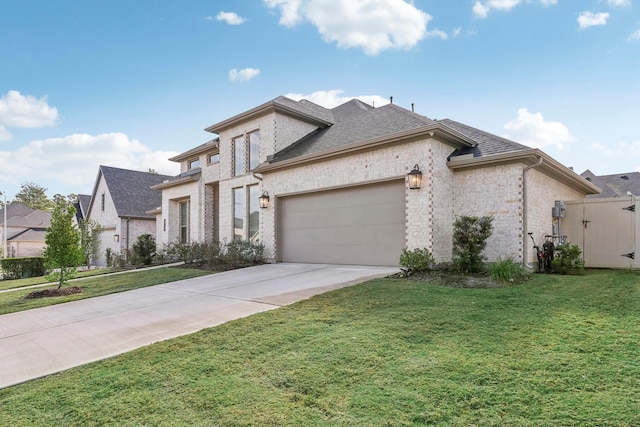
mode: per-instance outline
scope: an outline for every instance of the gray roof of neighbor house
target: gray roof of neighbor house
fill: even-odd
[[[91,195],[86,195],[78,194],[76,203],[73,204],[76,209],[76,216],[77,220],[84,220],[88,214],[90,204],[91,200]]]
[[[51,213],[39,210],[33,210],[29,214],[22,216],[13,216],[7,220],[7,227],[37,228],[46,228],[50,226],[51,219],[52,215]]]
[[[589,170],[587,170],[580,175],[586,179],[599,187],[603,191],[599,194],[586,196],[589,198],[603,198],[624,197],[628,195],[628,192],[636,196],[640,196],[640,172],[634,172],[609,175],[595,175]]]
[[[47,230],[46,228],[30,228],[25,230],[21,230],[11,235],[7,235],[7,240],[15,242],[17,241],[26,242],[45,242]]]
[[[8,203],[7,212],[7,219],[14,218],[12,217],[18,216],[22,217],[31,213],[35,210],[27,206],[22,203],[18,202],[14,202],[12,203]],[[4,208],[0,210],[0,218],[4,218]]]
[[[94,189],[91,204],[96,203],[96,190],[101,174],[105,181],[119,217],[123,218],[127,217],[140,218],[155,218],[155,216],[145,213],[161,205],[162,197],[161,191],[151,189],[152,186],[174,177],[160,174],[123,169],[101,165]]]

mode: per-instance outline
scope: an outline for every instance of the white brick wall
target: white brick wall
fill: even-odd
[[[491,260],[503,259],[512,257],[519,262],[522,258],[523,221],[522,186],[522,177],[523,165],[519,163],[493,166],[480,169],[464,170],[455,172],[454,216],[493,216],[493,234],[488,240],[485,255]]]

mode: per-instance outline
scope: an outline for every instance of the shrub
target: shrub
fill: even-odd
[[[133,245],[133,263],[138,264],[151,265],[154,258],[156,254],[156,242],[154,237],[150,234],[141,234],[136,240]]]
[[[492,223],[494,217],[486,216],[481,217],[467,216],[461,216],[456,219],[454,223],[453,242],[453,262],[457,269],[463,272],[472,273],[477,273],[483,271],[485,258],[482,253],[486,247],[487,239],[491,236],[493,229]]]
[[[426,248],[419,248],[409,251],[405,247],[400,257],[400,265],[406,269],[416,272],[431,270],[435,262],[434,258],[430,251]]]
[[[530,275],[523,266],[511,257],[503,260],[502,259],[488,264],[488,272],[491,278],[500,283],[506,284],[507,283],[512,283],[518,280],[526,278]]]
[[[0,260],[0,265],[4,279],[15,279],[40,276],[44,276],[46,273],[46,268],[44,264],[44,258],[40,257],[28,257],[26,258],[6,258]]]
[[[173,243],[166,245],[159,253],[158,258],[164,261],[182,261],[188,264],[206,265],[213,269],[232,269],[263,263],[264,244],[237,240],[228,243],[224,242],[217,242],[209,243],[195,242],[186,244],[180,243]]]
[[[555,251],[556,255],[552,262],[553,271],[560,274],[576,274],[582,271],[584,266],[584,262],[581,256],[582,253],[580,248],[574,244],[567,243],[567,244],[556,246]]]

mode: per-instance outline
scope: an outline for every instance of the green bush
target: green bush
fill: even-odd
[[[44,257],[27,257],[25,258],[6,258],[0,260],[0,265],[4,279],[17,279],[31,277],[44,276],[47,270],[44,264]]]
[[[505,284],[514,282],[528,277],[530,275],[527,271],[521,264],[510,257],[511,258],[503,259],[488,264],[488,272],[491,278],[497,281],[497,282]]]
[[[136,240],[133,245],[133,263],[138,264],[151,265],[156,254],[156,242],[154,237],[150,234],[141,234]]]
[[[577,245],[568,243],[566,244],[557,246],[555,249],[555,256],[552,262],[553,271],[560,274],[579,274],[583,269],[584,263],[581,250]]]
[[[435,262],[434,258],[430,251],[426,248],[417,248],[410,251],[405,248],[401,254],[399,263],[403,268],[416,272],[431,270]]]
[[[477,273],[483,271],[485,257],[483,253],[487,243],[487,239],[491,236],[493,229],[493,217],[487,216],[480,217],[468,216],[460,216],[454,221],[453,244],[453,263],[459,271],[470,273]]]
[[[224,242],[217,242],[209,243],[195,242],[186,244],[180,243],[173,243],[166,245],[158,254],[158,259],[164,262],[174,261],[182,261],[189,264],[205,265],[213,269],[224,270],[244,267],[259,264],[263,262],[264,244],[237,240],[228,243]]]

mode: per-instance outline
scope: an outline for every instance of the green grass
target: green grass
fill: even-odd
[[[49,283],[52,282],[45,276],[39,276],[37,277],[26,278],[22,279],[0,280],[0,290],[4,290]],[[88,277],[110,273],[114,270],[110,268],[101,268],[92,270],[78,271],[74,278],[79,278]]]
[[[0,315],[40,307],[88,298],[140,288],[204,275],[212,273],[195,269],[173,268],[158,268],[105,276],[98,276],[75,282],[70,282],[67,286],[78,286],[82,288],[82,293],[61,297],[29,299],[22,298],[35,290],[39,290],[44,288],[17,290],[0,294]],[[52,289],[58,284],[51,284]]]
[[[536,275],[525,284],[495,289],[467,289],[440,287],[403,279],[380,279],[336,291],[276,310],[256,315],[183,337],[149,346],[127,354],[0,391],[3,423],[10,426],[35,425],[96,426],[102,425],[211,426],[399,426],[640,426],[640,273],[620,271],[590,271],[581,276]]]

